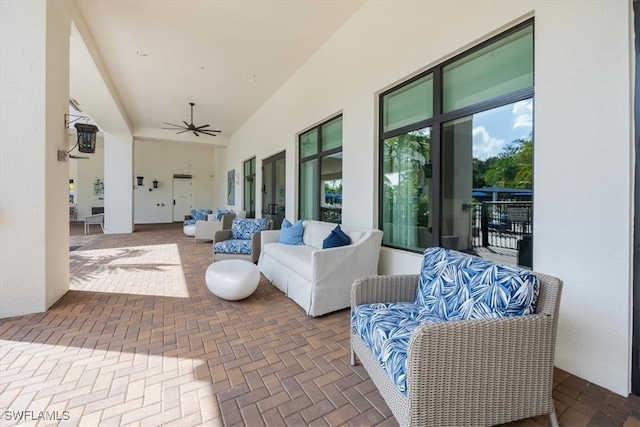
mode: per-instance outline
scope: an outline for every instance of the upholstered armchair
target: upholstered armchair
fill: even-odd
[[[261,231],[270,230],[273,226],[273,222],[265,218],[256,219],[236,218],[232,222],[231,229],[216,231],[213,237],[213,260],[216,261],[227,259],[241,259],[256,263],[260,255],[261,241]]]
[[[198,220],[205,220],[207,217],[207,215],[213,212],[209,209],[191,209],[190,214],[185,216],[183,226],[183,231],[185,235],[190,236],[195,236],[195,225]]]

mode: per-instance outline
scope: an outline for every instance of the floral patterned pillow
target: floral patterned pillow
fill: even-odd
[[[242,239],[247,240],[251,239],[251,235],[256,232],[267,230],[270,228],[270,224],[269,220],[265,218],[255,219],[239,218],[235,218],[232,223],[231,229],[232,239]]]
[[[532,272],[499,264],[471,255],[436,247],[425,249],[423,263],[416,298],[416,303],[426,308],[433,314],[444,320],[458,320],[502,317],[529,314],[534,312],[539,289],[539,280]]]

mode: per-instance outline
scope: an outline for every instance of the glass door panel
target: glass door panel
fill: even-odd
[[[274,229],[280,229],[281,223],[285,216],[286,175],[285,164],[285,152],[283,152],[263,160],[262,170],[263,176],[263,185],[262,216],[273,221],[273,225]]]

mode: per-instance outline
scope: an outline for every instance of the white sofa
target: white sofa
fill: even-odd
[[[350,306],[351,286],[356,278],[377,274],[378,262],[383,233],[379,230],[353,227],[341,225],[342,230],[351,238],[351,244],[336,248],[322,249],[323,241],[338,224],[307,220],[302,222],[304,228],[303,239],[304,245],[290,245],[278,243],[280,230],[261,231],[261,249],[258,265],[259,269],[270,282],[301,306],[309,316],[318,316]]]

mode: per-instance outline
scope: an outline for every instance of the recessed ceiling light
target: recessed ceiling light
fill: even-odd
[[[206,67],[204,66],[199,67],[203,70],[206,70]]]
[[[143,57],[147,57],[148,55],[147,53],[139,50],[137,51],[137,55]]]
[[[150,119],[154,122],[158,121],[154,118]]]
[[[256,78],[255,74],[247,78],[247,81],[252,83],[255,82]]]

